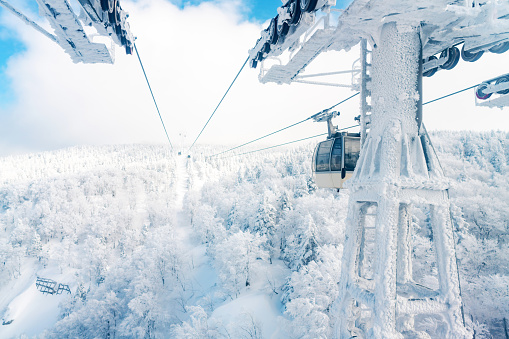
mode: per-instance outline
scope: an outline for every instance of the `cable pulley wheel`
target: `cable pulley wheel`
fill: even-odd
[[[294,0],[290,5],[290,13],[291,17],[290,22],[291,25],[295,25],[299,23],[301,18],[301,13],[302,13],[300,5],[301,1],[302,0]]]
[[[490,48],[489,51],[496,54],[501,54],[509,50],[509,41],[507,41],[497,45]]]
[[[268,42],[266,42],[263,46],[261,51],[259,52],[261,53],[260,56],[263,57],[263,53],[267,54],[269,53],[271,49],[270,47],[270,43]],[[260,60],[262,60],[261,58]]]
[[[115,30],[116,22],[116,13],[115,15],[117,4],[117,0],[108,0],[109,7],[108,12],[108,19],[114,30]]]
[[[483,91],[487,89],[488,85],[487,83],[482,83],[481,86],[480,84],[476,90],[476,97],[481,100],[485,100],[491,97],[492,93],[485,94]]]
[[[446,70],[450,70],[454,68],[457,64],[459,61],[461,53],[457,47],[452,47],[450,48],[445,50],[441,52],[440,58],[448,57],[447,61],[442,65],[441,64],[440,68]]]
[[[122,33],[121,22],[121,8],[119,3],[117,0],[116,5],[116,7],[114,13],[113,12],[114,16],[115,31],[120,40],[122,40],[123,32]]]
[[[108,13],[113,13],[115,9],[117,0],[107,0],[108,6]]]
[[[461,56],[464,61],[469,62],[474,62],[480,59],[484,52],[483,50],[476,52],[470,52],[466,50],[465,49],[464,44],[461,51]]]
[[[109,10],[109,6],[108,2],[110,1],[107,0],[102,0],[100,1],[101,7],[101,9],[106,12],[107,11]]]
[[[285,38],[289,30],[289,26],[287,22],[285,21],[281,22],[283,23],[278,23],[277,28],[277,32],[278,38],[277,42],[282,43],[284,42],[284,38]]]
[[[317,0],[301,0],[300,3],[300,7],[302,12],[310,12],[314,11],[317,4]]]
[[[277,24],[278,20],[278,15],[271,20],[271,21],[268,28],[269,36],[268,42],[271,44],[276,44],[278,40]]]
[[[496,85],[503,83],[505,83],[509,82],[509,77],[505,76],[496,80]],[[497,91],[498,94],[503,94],[501,95],[509,94],[509,87],[508,89]]]
[[[437,72],[438,68],[439,67],[435,67],[435,68],[430,69],[425,72],[423,72],[423,76],[426,77],[430,77],[434,75]],[[426,59],[426,63],[427,62],[434,60],[437,60],[437,57],[433,55]]]

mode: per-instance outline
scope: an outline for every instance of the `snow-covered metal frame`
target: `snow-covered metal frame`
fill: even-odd
[[[292,77],[288,77],[289,73],[295,73],[295,68],[304,68],[306,65],[298,63],[298,60],[308,60],[316,47],[315,44],[325,35],[324,31],[330,31],[334,28],[331,24],[331,15],[332,9],[325,7],[324,12],[315,23],[315,14],[303,13],[300,23],[290,36],[285,38],[282,43],[273,47],[263,58],[260,63],[260,70],[259,79],[262,83],[275,82],[279,84],[294,82],[316,85],[349,88],[360,92],[362,73],[364,66],[362,57],[354,61],[351,67],[345,70],[327,72],[311,74],[301,74],[300,72]],[[257,50],[263,48],[259,46],[263,40],[263,36],[257,43],[257,45],[250,52],[250,58],[257,58]],[[350,75],[351,78],[349,82],[342,82],[332,78],[339,75]],[[292,65],[290,71],[287,68],[288,63],[284,63],[283,59],[289,59]]]
[[[55,288],[57,283],[57,282],[52,280],[43,278],[37,277],[36,284],[36,288],[44,294],[46,293],[50,294],[54,294],[56,290]]]
[[[334,32],[335,28],[331,23],[331,7],[335,2],[324,7],[319,11],[308,13],[302,13],[300,20],[288,34],[282,40],[281,36],[274,44],[266,42],[271,40],[268,31],[262,31],[262,36],[257,42],[254,48],[249,51],[251,60],[260,60],[261,62],[259,79],[262,83],[275,82],[279,84],[295,82],[300,82],[341,87],[351,87],[351,85],[343,85],[335,83],[323,83],[311,82],[303,78],[321,76],[325,76],[348,73],[354,74],[359,73],[357,69],[335,72],[330,72],[326,74],[299,76],[300,71],[306,67],[308,63],[317,56],[316,51],[322,48],[324,42],[329,40],[329,36]],[[282,56],[287,51],[289,62],[283,63]],[[267,60],[270,62],[270,66],[266,67]],[[256,63],[250,63],[256,67]],[[317,20],[317,15],[320,15]]]
[[[57,294],[57,295],[61,294],[65,291],[69,294],[71,294],[71,291],[68,285],[66,284],[57,283],[56,281],[39,277],[37,277],[36,284],[36,288],[44,294],[46,293],[49,294]]]
[[[359,119],[361,143],[361,147],[363,146],[370,128],[371,100],[371,92],[367,85],[371,82],[370,73],[371,61],[370,59],[371,53],[368,49],[366,39],[362,39],[360,43],[360,60],[361,70],[358,81],[359,85],[360,97],[360,112]]]
[[[355,0],[334,20],[327,20],[327,24],[318,29],[314,23],[318,12],[304,13],[301,20],[288,35],[284,42],[279,41],[264,49],[264,33],[257,44],[250,52],[250,56],[253,61],[262,54],[264,59],[280,55],[286,50],[294,52],[286,64],[275,64],[268,68],[260,71],[260,79],[262,83],[271,82],[286,84],[293,82],[304,69],[322,52],[333,50],[348,50],[357,45],[363,37],[374,45],[382,23],[392,21],[420,26],[423,50],[422,56],[425,61],[430,59],[431,64],[424,65],[426,68],[449,69],[440,67],[447,61],[443,58],[436,58],[435,55],[447,52],[449,48],[462,44],[468,56],[462,55],[466,61],[476,61],[470,55],[485,51],[493,51],[495,46],[509,41],[509,3],[504,0],[488,0],[484,1],[464,0],[433,0],[424,2],[408,0]],[[331,4],[320,9],[328,17],[335,11]]]
[[[103,43],[93,42],[91,36],[107,36],[126,49],[126,53],[131,54],[133,49],[134,39],[127,21],[127,14],[120,6],[118,0],[78,0],[83,10],[77,15],[71,6],[68,0],[36,0],[38,4],[40,13],[46,17],[52,27],[54,34],[47,31],[5,0],[0,0],[0,4],[23,21],[62,47],[75,63],[81,62],[86,63],[107,63],[112,64],[114,60],[114,50],[111,46],[107,46]],[[97,32],[88,35],[85,26],[93,26]]]

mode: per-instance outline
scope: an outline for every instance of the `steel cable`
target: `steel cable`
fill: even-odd
[[[226,96],[233,85],[244,68],[248,61],[250,57],[248,56],[244,62],[242,66],[233,80],[225,93],[212,113],[200,132],[188,150],[188,152],[190,151],[210,121],[223,101]]]
[[[239,148],[260,140],[285,130],[289,128],[293,127],[311,119],[314,116],[312,116],[303,120],[288,126],[255,139],[240,145],[229,149],[219,153],[214,154],[208,157],[212,157],[220,155]],[[347,101],[351,99],[360,93],[361,92],[356,92],[356,93],[349,97],[326,109],[322,111],[322,112],[330,110]]]
[[[160,119],[165,133],[167,137],[169,144],[170,142],[171,149],[173,149],[172,143],[171,142],[166,128],[161,115],[155,98],[151,87],[146,73],[141,59],[136,45],[134,42],[134,48],[137,56],[144,75],[151,94],[153,100]]]
[[[324,133],[320,134],[304,138],[284,143],[255,150],[237,154],[230,155],[218,159],[224,159],[236,156],[244,155],[257,152],[274,148],[294,143],[310,139],[321,136],[327,135],[329,133]],[[356,127],[360,126],[358,125],[355,125],[340,129],[336,131],[341,131],[350,129]]]

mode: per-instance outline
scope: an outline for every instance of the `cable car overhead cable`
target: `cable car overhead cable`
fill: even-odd
[[[324,133],[320,134],[304,138],[284,143],[259,149],[242,153],[230,155],[218,159],[225,159],[236,156],[244,155],[257,152],[274,148],[279,147],[298,142],[318,137],[322,136],[327,135],[327,133]],[[358,125],[355,125],[344,128],[337,130],[340,131],[347,130],[353,128],[358,127]]]
[[[325,135],[327,133],[323,133],[321,134],[320,134],[304,138],[288,142],[280,144],[259,149],[252,151],[242,153],[233,155],[231,156],[237,156],[249,154],[257,152],[274,148],[302,141]]]
[[[153,100],[160,119],[164,130],[171,147],[172,150],[174,148],[173,147],[169,137],[165,126],[156,101],[152,90],[147,76],[137,48],[135,42],[134,44],[134,48],[137,56],[144,75],[149,89]]]
[[[247,57],[242,66],[235,77],[223,96],[218,104],[212,113],[200,132],[188,150],[188,152],[190,151],[210,121],[223,101],[226,96],[233,85],[249,60],[249,57]]]
[[[461,93],[468,90],[476,87],[480,85],[478,84],[471,86],[461,90],[451,93],[446,95],[429,101],[422,104],[424,107],[424,105],[432,103],[448,97]]]
[[[328,108],[327,110],[330,110],[347,101],[360,94],[360,92],[356,92],[356,93],[347,98],[336,104]]]
[[[247,145],[265,138],[269,136],[273,135],[289,128],[300,124],[311,119],[313,119],[318,115],[327,112],[341,104],[351,99],[360,93],[361,92],[356,92],[356,93],[347,98],[328,108],[323,110],[316,114],[305,119],[301,121],[288,126],[255,139],[235,147],[229,149],[219,153],[214,154],[209,157],[212,157],[217,156],[236,149]]]
[[[211,157],[212,157],[228,152],[247,145],[260,140],[267,137],[287,129],[291,127],[293,127],[310,119],[312,117],[310,117],[301,121],[288,126],[271,133],[245,143],[235,147],[231,148],[227,150],[210,156]]]

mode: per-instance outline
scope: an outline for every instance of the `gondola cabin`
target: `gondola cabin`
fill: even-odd
[[[342,188],[344,182],[351,177],[355,168],[360,152],[360,134],[356,133],[336,133],[334,136],[325,141],[319,143],[314,151],[312,167],[314,179],[317,186],[323,188]]]

